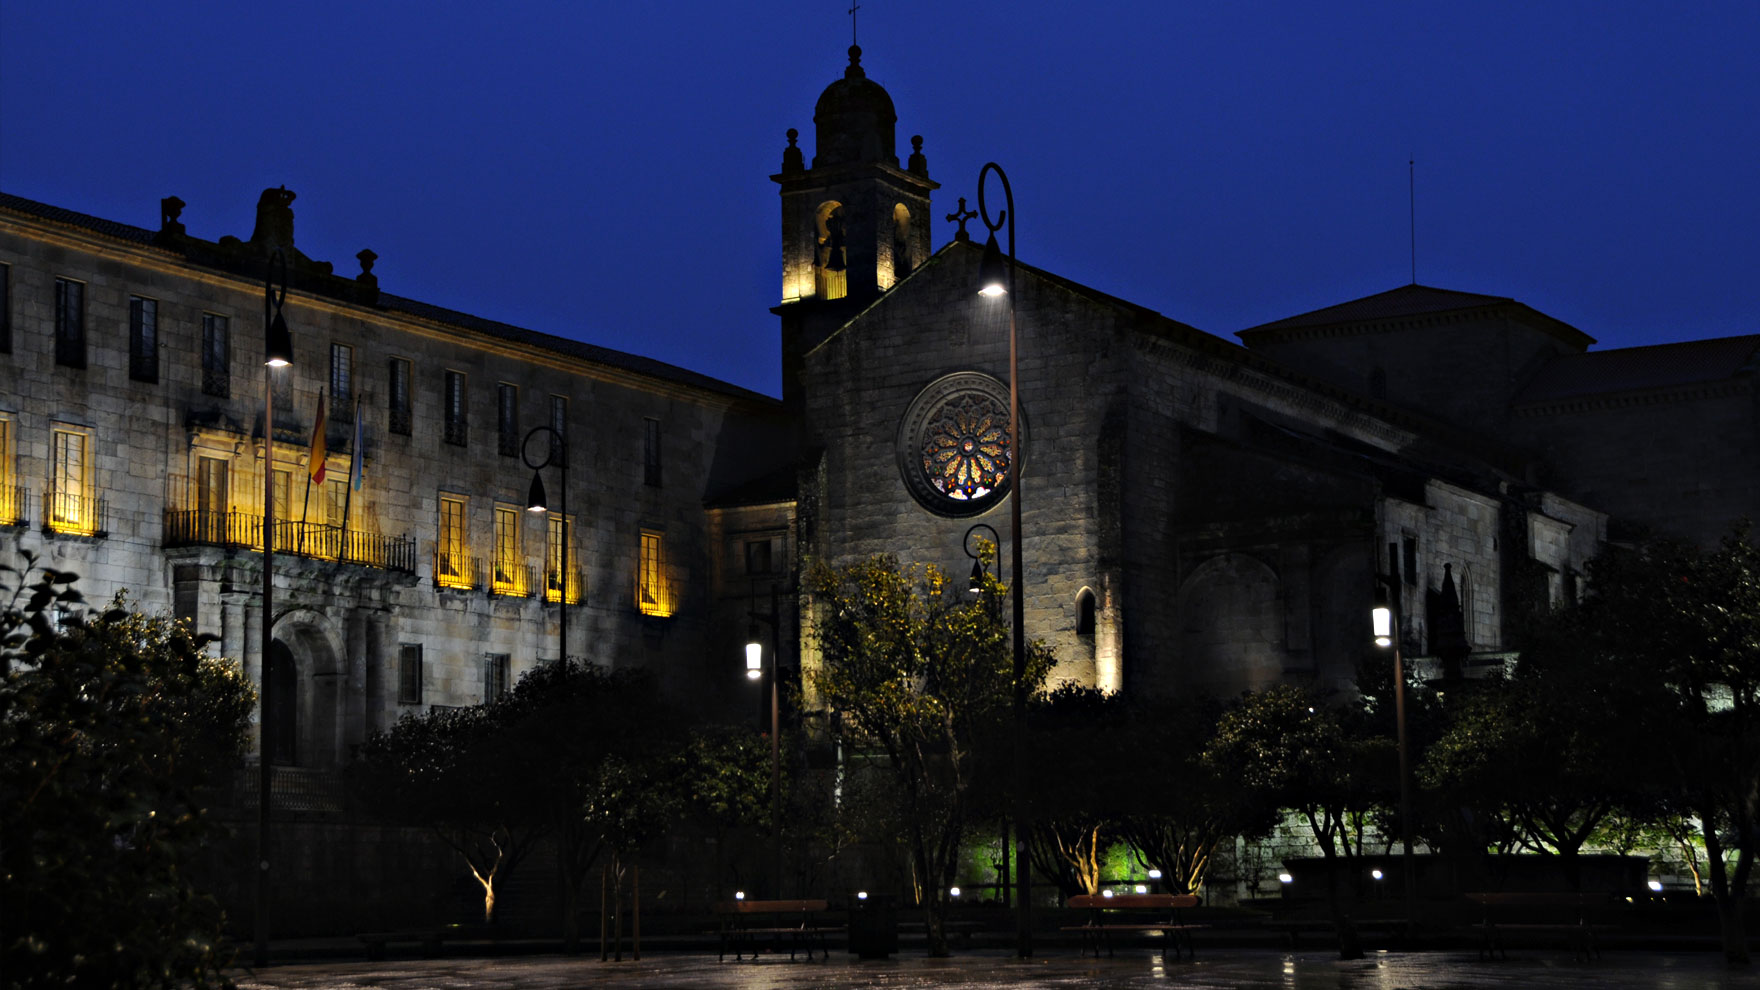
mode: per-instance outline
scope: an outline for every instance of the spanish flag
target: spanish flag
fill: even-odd
[[[324,393],[321,389],[308,452],[309,474],[310,481],[315,484],[323,484],[326,472],[327,446],[326,441],[326,421]]]

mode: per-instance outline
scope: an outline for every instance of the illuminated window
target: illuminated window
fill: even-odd
[[[817,212],[817,241],[815,270],[817,296],[830,301],[847,297],[847,261],[845,217],[841,204],[831,201],[820,205]]]
[[[576,554],[575,537],[571,523],[559,514],[550,513],[547,524],[545,597],[548,602],[560,601],[566,582],[567,602],[571,604],[578,603],[580,599],[580,575],[569,562]],[[566,534],[568,553],[564,555],[564,538]]]
[[[334,342],[331,346],[331,364],[330,387],[332,408],[339,408],[352,396],[352,347]]]
[[[556,434],[550,437],[550,463],[561,466],[566,464],[568,405],[568,398],[553,394],[550,398],[550,427]]]
[[[662,470],[662,453],[660,420],[648,417],[645,421],[644,459],[644,484],[656,487],[661,486]]]
[[[84,329],[83,283],[57,277],[55,281],[55,347],[57,364],[77,368],[86,368],[86,355]]]
[[[229,493],[228,462],[223,458],[202,456],[197,458],[197,473],[195,535],[198,540],[208,543],[222,543],[226,535],[229,509]]]
[[[435,570],[435,581],[440,587],[469,589],[472,585],[465,533],[466,500],[460,497],[442,496],[440,500],[440,513]]]
[[[519,451],[518,416],[518,386],[506,383],[499,383],[497,390],[497,401],[498,453],[504,456],[516,456]]]
[[[468,428],[466,404],[466,375],[461,372],[447,370],[444,374],[444,439],[446,443],[461,446],[466,446]]]
[[[907,207],[900,203],[894,206],[893,217],[892,266],[895,280],[901,280],[912,271],[913,266],[910,254],[910,214]]]
[[[520,545],[520,511],[511,506],[497,505],[494,510],[495,516],[493,579],[492,589],[495,594],[506,595],[524,595],[526,582],[519,551]]]
[[[25,502],[23,489],[16,484],[12,445],[13,422],[9,416],[0,415],[0,526],[21,525],[24,521]]]
[[[55,428],[52,437],[52,473],[48,519],[49,528],[55,532],[91,536],[98,531],[99,514],[91,492],[92,473],[89,458],[89,435],[83,431]]]
[[[398,703],[417,705],[422,704],[423,688],[423,653],[421,644],[400,644]]]
[[[484,703],[492,702],[506,694],[509,680],[510,656],[506,654],[488,653],[484,659]]]
[[[389,362],[389,427],[390,433],[407,436],[411,434],[411,363],[408,359],[391,358]]]
[[[158,383],[158,344],[156,320],[157,304],[156,300],[131,295],[129,302],[130,377],[134,380],[150,383]]]
[[[223,398],[230,397],[229,364],[229,321],[227,317],[205,312],[202,317],[202,390],[204,394]]]
[[[661,533],[643,530],[640,535],[640,549],[637,573],[637,602],[639,611],[646,615],[667,616],[673,614],[670,590],[667,585],[663,537]]]

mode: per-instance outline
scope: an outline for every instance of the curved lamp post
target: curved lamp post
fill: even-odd
[[[254,962],[260,967],[268,964],[268,920],[270,873],[270,825],[272,760],[270,754],[270,669],[273,635],[273,543],[275,530],[273,448],[273,370],[290,366],[292,357],[291,335],[282,311],[288,288],[288,269],[284,252],[276,247],[268,259],[264,285],[265,383],[263,540],[261,647],[259,678],[258,868],[256,885]]]
[[[1409,934],[1415,924],[1415,876],[1413,864],[1413,851],[1409,757],[1399,602],[1399,588],[1395,577],[1376,575],[1375,605],[1371,612],[1373,640],[1376,647],[1393,650],[1395,712],[1396,716],[1401,825],[1403,848],[1402,867],[1403,871],[1407,929]]]
[[[1024,590],[1021,531],[1020,440],[1018,345],[1015,292],[1015,243],[1013,194],[1004,170],[992,161],[981,168],[978,190],[980,214],[989,232],[980,267],[980,295],[992,298],[1006,295],[1009,314],[1009,393],[1010,397],[1009,458],[1010,547],[1013,638],[1014,736],[1017,899],[1017,955],[1028,958],[1032,953],[1030,917],[1030,872],[1026,842],[1028,807],[1026,796],[1025,739],[1026,686],[1025,681]],[[1001,184],[1006,206],[992,219],[985,194],[985,181],[993,171]],[[1005,264],[995,235],[1006,223],[1009,247]]]
[[[561,518],[559,558],[557,562],[559,589],[559,661],[566,666],[568,586],[569,578],[568,516],[566,508],[567,486],[567,461],[562,434],[550,426],[540,424],[529,431],[521,441],[521,457],[526,466],[535,472],[528,491],[527,510],[534,513],[548,513],[548,501],[541,475],[541,469],[555,465],[558,469],[560,486],[558,514]],[[552,442],[542,461],[535,463],[528,452],[530,440],[541,433],[549,434]]]

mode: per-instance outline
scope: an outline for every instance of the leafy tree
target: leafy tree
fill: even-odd
[[[1333,912],[1343,958],[1359,958],[1362,952],[1339,898],[1338,883],[1341,861],[1349,861],[1362,852],[1362,827],[1369,808],[1385,801],[1387,785],[1397,779],[1392,764],[1392,746],[1387,740],[1368,735],[1363,720],[1352,710],[1332,706],[1314,692],[1289,685],[1279,685],[1246,694],[1223,715],[1205,757],[1227,777],[1276,806],[1291,809],[1304,817],[1328,865],[1328,902]]]
[[[224,833],[206,814],[207,789],[238,765],[246,746],[254,695],[235,663],[206,656],[204,641],[179,624],[129,611],[120,595],[101,615],[53,621],[53,610],[81,606],[73,574],[43,568],[34,578],[27,572],[1,567],[19,582],[0,615],[0,869],[6,906],[0,913],[0,970],[8,987],[167,987],[224,983],[221,971],[230,959],[217,902],[191,885],[186,868],[199,848]]]
[[[1743,904],[1760,836],[1760,549],[1742,526],[1709,550],[1660,540],[1634,548],[1611,548],[1590,564],[1589,592],[1579,605],[1559,612],[1547,623],[1551,637],[1579,645],[1573,650],[1536,654],[1534,664],[1584,687],[1608,692],[1620,736],[1644,741],[1626,772],[1659,788],[1658,801],[1697,818],[1705,851],[1705,869],[1718,909],[1726,958],[1735,965],[1750,962],[1743,924]]]
[[[1116,735],[1125,716],[1122,698],[1066,683],[1030,705],[1026,745],[1029,765],[1034,768],[1034,783],[1030,790],[1031,824],[1029,851],[1033,867],[1043,875],[1054,877],[1064,896],[1099,893],[1104,854],[1131,790],[1144,780],[1134,760],[1134,747],[1120,745]],[[1005,772],[988,775],[998,783],[1009,780]],[[1120,759],[1120,753],[1133,753],[1132,760]]]
[[[682,811],[686,818],[715,836],[718,859],[715,874],[715,899],[720,900],[726,864],[722,861],[731,831],[744,826],[771,827],[770,778],[770,754],[767,739],[747,730],[712,726],[692,732],[677,755],[673,776],[682,795]],[[785,784],[792,783],[784,774]]]
[[[998,738],[997,726],[1010,716],[1013,694],[1013,660],[1009,629],[1001,614],[1002,585],[986,577],[980,596],[969,600],[959,593],[960,586],[932,564],[904,567],[891,557],[877,556],[842,568],[814,567],[808,580],[820,614],[816,635],[822,665],[812,673],[812,685],[849,732],[882,752],[900,788],[906,845],[922,888],[930,955],[947,955],[945,920],[961,842],[972,815],[971,799],[979,749],[984,740]],[[1050,651],[1037,642],[1029,645],[1024,685],[1035,694],[1051,668]]]
[[[411,714],[367,740],[350,772],[357,791],[369,809],[389,820],[427,827],[459,855],[483,891],[483,923],[495,922],[498,884],[512,872],[552,824],[543,814],[544,774],[528,753],[520,753],[505,730],[504,711],[492,706],[436,709],[420,715]]]
[[[1215,759],[1206,759],[1206,750],[1217,730],[1221,707],[1209,698],[1191,698],[1165,701],[1136,701],[1126,707],[1115,750],[1131,754],[1126,768],[1135,780],[1117,826],[1117,834],[1129,844],[1140,866],[1162,870],[1162,883],[1177,893],[1197,893],[1202,886],[1217,847],[1236,836],[1252,838],[1269,834],[1277,820],[1276,805],[1258,790],[1239,786]]]

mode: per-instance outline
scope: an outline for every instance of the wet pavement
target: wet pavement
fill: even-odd
[[[556,990],[603,987],[643,990],[706,988],[777,990],[960,988],[1137,988],[1217,990],[1485,990],[1492,988],[1664,988],[1668,990],[1715,990],[1760,987],[1760,973],[1727,970],[1719,953],[1606,952],[1596,963],[1575,962],[1565,953],[1513,953],[1507,961],[1482,962],[1471,952],[1372,953],[1364,960],[1340,961],[1333,952],[1288,952],[1260,949],[1217,949],[1192,962],[1165,962],[1151,949],[1099,960],[1061,953],[1021,961],[1006,951],[969,951],[944,960],[905,955],[882,961],[862,961],[840,954],[812,963],[767,955],[755,960],[718,962],[711,952],[650,955],[640,961],[600,962],[596,956],[569,957],[556,955],[497,958],[298,963],[232,973],[241,988],[291,990]]]

